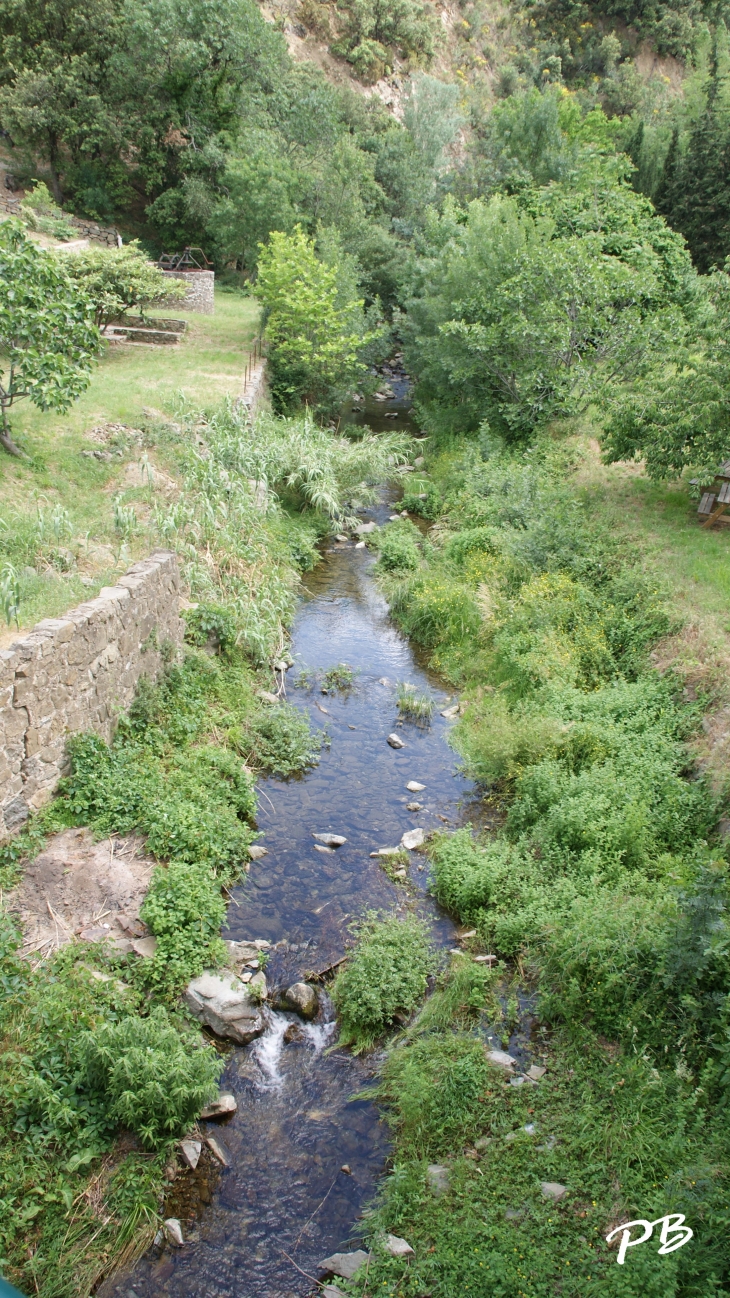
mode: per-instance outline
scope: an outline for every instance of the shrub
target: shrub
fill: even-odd
[[[202,866],[189,863],[172,862],[167,868],[157,867],[139,914],[157,939],[155,955],[147,973],[151,981],[170,991],[176,990],[201,972],[208,965],[219,963],[222,950],[219,934],[227,910],[220,886]]]
[[[403,630],[419,644],[431,649],[462,644],[476,637],[480,629],[481,619],[474,592],[468,587],[437,571],[424,576],[418,576],[395,592],[392,607]]]
[[[357,928],[357,942],[351,957],[338,974],[332,987],[332,997],[339,1016],[341,1045],[353,1045],[358,1052],[370,1047],[385,1031],[398,1012],[409,1014],[425,992],[427,979],[434,962],[427,926],[413,915],[401,920],[397,915],[380,916],[371,910]]]
[[[650,1022],[657,1045],[662,1045],[667,998],[662,984],[661,973],[670,936],[670,920],[675,908],[669,898],[636,896],[602,890],[577,899],[562,920],[549,926],[542,943],[541,1012],[547,1017],[581,1023],[587,1017],[595,1029],[611,1038],[632,1039],[638,1029],[645,1040]]]
[[[307,716],[290,704],[282,703],[270,707],[257,721],[255,731],[250,736],[250,755],[256,763],[266,770],[282,777],[287,777],[302,771],[317,763],[319,757],[320,737],[312,734]]]
[[[420,546],[421,536],[414,524],[407,520],[391,524],[382,530],[377,541],[379,553],[378,566],[381,571],[412,571],[418,568],[420,561]]]
[[[149,308],[164,304],[171,299],[183,300],[186,293],[185,285],[170,279],[151,261],[135,240],[121,247],[107,248],[92,246],[78,252],[69,253],[65,262],[67,272],[94,304],[94,320],[101,331],[131,309],[137,309],[144,319]]]
[[[386,1100],[389,1122],[398,1129],[400,1151],[408,1157],[433,1159],[473,1141],[486,1127],[486,1117],[483,1097],[493,1077],[482,1042],[470,1035],[450,1034],[430,1035],[391,1052],[384,1068],[380,1092]]]
[[[173,1025],[164,1009],[157,1008],[146,1018],[128,1016],[115,1023],[108,1022],[80,1036],[79,1052],[82,1076],[89,1089],[103,1096],[109,1118],[138,1134],[146,1147],[155,1149],[182,1135],[217,1091],[217,1082],[224,1065],[209,1045],[202,1044],[198,1033],[183,1033]]]

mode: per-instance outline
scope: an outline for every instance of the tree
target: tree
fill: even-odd
[[[0,443],[9,454],[22,455],[11,436],[8,413],[17,400],[27,396],[41,410],[65,411],[88,385],[93,362],[99,348],[99,333],[93,321],[93,305],[78,285],[73,283],[57,257],[40,249],[26,238],[22,226],[15,220],[0,226],[0,353],[4,367],[0,372],[0,405],[2,412]]]
[[[727,111],[725,78],[719,75],[716,42],[711,64],[705,108],[694,125],[683,151],[679,146],[679,131],[673,132],[656,195],[656,205],[675,229],[681,231],[689,245],[694,263],[702,274],[722,266],[730,251],[730,130]]]
[[[604,455],[609,462],[643,457],[649,476],[655,479],[679,478],[685,468],[692,468],[701,479],[711,480],[720,461],[730,456],[730,409],[727,402],[730,389],[730,276],[724,271],[708,277],[704,312],[690,330],[679,331],[672,348],[666,347],[658,354],[654,368],[636,388],[620,394],[612,405],[603,445]]]
[[[501,436],[521,440],[552,419],[576,415],[613,386],[639,374],[681,313],[666,289],[664,260],[629,221],[635,237],[620,247],[619,229],[596,229],[593,215],[577,206],[562,232],[554,213],[526,213],[515,199],[496,195],[486,203],[476,199],[465,212],[448,201],[441,217],[432,214],[425,233],[430,246],[412,268],[408,315],[403,324],[409,370],[417,376],[416,403],[431,429],[473,431],[486,419]],[[614,225],[629,218],[616,206]],[[618,244],[612,255],[605,246],[611,239]],[[632,214],[636,196],[630,193],[628,215]],[[580,231],[579,215],[589,228]]]
[[[103,333],[109,323],[130,309],[137,308],[144,318],[146,310],[171,298],[180,299],[186,295],[185,285],[168,277],[145,256],[136,240],[119,248],[90,247],[84,251],[68,254],[64,264],[68,275],[93,304],[95,324]]]
[[[316,406],[340,392],[345,395],[365,368],[358,358],[359,351],[372,337],[366,333],[361,300],[352,296],[346,302],[341,300],[337,265],[324,265],[316,255],[314,243],[298,225],[291,235],[274,231],[267,247],[261,247],[256,292],[264,307],[271,379],[272,394],[278,410],[285,410],[301,400]]]

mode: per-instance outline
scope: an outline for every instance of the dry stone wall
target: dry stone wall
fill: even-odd
[[[186,271],[170,271],[166,270],[162,272],[169,278],[176,279],[184,282],[186,286],[186,296],[183,300],[172,299],[169,304],[199,314],[214,315],[214,272],[202,270]]]
[[[110,739],[118,713],[130,705],[140,676],[156,677],[169,653],[168,646],[181,644],[184,627],[179,615],[180,579],[176,554],[161,549],[131,567],[114,587],[104,588],[97,598],[81,605],[62,618],[40,621],[31,632],[0,652],[0,840],[19,828],[31,812],[47,802],[67,767],[66,742],[68,735],[88,730]]]
[[[78,238],[87,238],[91,241],[103,244],[109,247],[116,247],[121,245],[121,237],[115,227],[102,227],[90,220],[76,216],[70,213],[63,212],[63,219],[78,230]],[[12,216],[23,217],[20,205],[23,197],[13,197],[0,192],[0,210]]]

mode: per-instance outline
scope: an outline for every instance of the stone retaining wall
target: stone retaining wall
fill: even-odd
[[[118,247],[121,243],[121,238],[114,227],[102,227],[89,220],[75,216],[63,211],[63,219],[78,230],[78,238],[87,238],[91,241],[103,244],[109,247]],[[19,208],[23,198],[10,196],[0,191],[0,210],[22,219],[23,215]]]
[[[110,739],[118,713],[130,705],[140,676],[156,677],[162,667],[167,644],[180,645],[184,627],[179,615],[179,568],[174,552],[160,550],[132,566],[114,587],[104,588],[96,599],[83,603],[62,618],[41,620],[31,632],[0,652],[0,840],[19,828],[30,812],[47,802],[66,768],[66,736],[88,730]]]
[[[236,408],[245,407],[251,419],[268,403],[269,395],[267,376],[267,364],[266,359],[262,359],[254,367],[244,386],[243,392],[237,398],[235,404]]]
[[[190,271],[170,271],[166,270],[162,272],[168,277],[182,280],[186,285],[187,290],[186,297],[180,301],[175,299],[171,301],[169,305],[201,314],[214,315],[214,272],[202,270]]]

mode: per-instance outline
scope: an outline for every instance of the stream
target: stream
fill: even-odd
[[[439,715],[451,696],[390,621],[387,607],[372,576],[373,555],[351,543],[330,542],[317,568],[307,575],[290,647],[296,664],[286,676],[287,699],[310,715],[313,728],[328,733],[318,766],[300,778],[260,780],[258,824],[267,853],[234,892],[223,937],[236,940],[266,939],[273,945],[265,974],[270,988],[285,987],[340,960],[350,937],[348,926],[368,909],[416,908],[429,919],[437,947],[454,945],[454,925],[427,894],[428,865],[422,852],[411,852],[408,889],[393,884],[371,852],[398,844],[404,831],[420,826],[429,831],[480,818],[472,783],[458,773],[456,756],[446,743],[450,722]],[[305,1024],[294,1014],[269,1010],[269,1028],[255,1043],[232,1051],[220,1087],[236,1095],[238,1111],[227,1123],[200,1124],[223,1141],[231,1165],[224,1169],[205,1148],[196,1172],[179,1174],[164,1210],[181,1221],[185,1243],[178,1251],[151,1249],[130,1271],[102,1289],[106,1298],[183,1298],[300,1298],[313,1292],[320,1259],[340,1248],[356,1247],[358,1216],[376,1192],[389,1152],[388,1131],[372,1101],[351,1098],[372,1086],[379,1058],[354,1059],[347,1051],[326,1052],[338,1035],[331,1005],[325,993],[315,1023]],[[436,705],[431,725],[398,722],[396,683],[405,681],[432,695]],[[321,675],[340,662],[356,671],[351,691],[322,694]],[[407,422],[403,393],[381,409],[366,408],[357,419],[382,428],[386,411],[399,410],[399,428]],[[335,852],[316,851],[313,833],[342,833],[348,841]],[[363,517],[383,524],[394,511],[393,500],[385,494]],[[415,796],[405,786],[414,779],[425,786],[418,813],[406,809]],[[406,746],[394,751],[386,737],[396,729]]]

